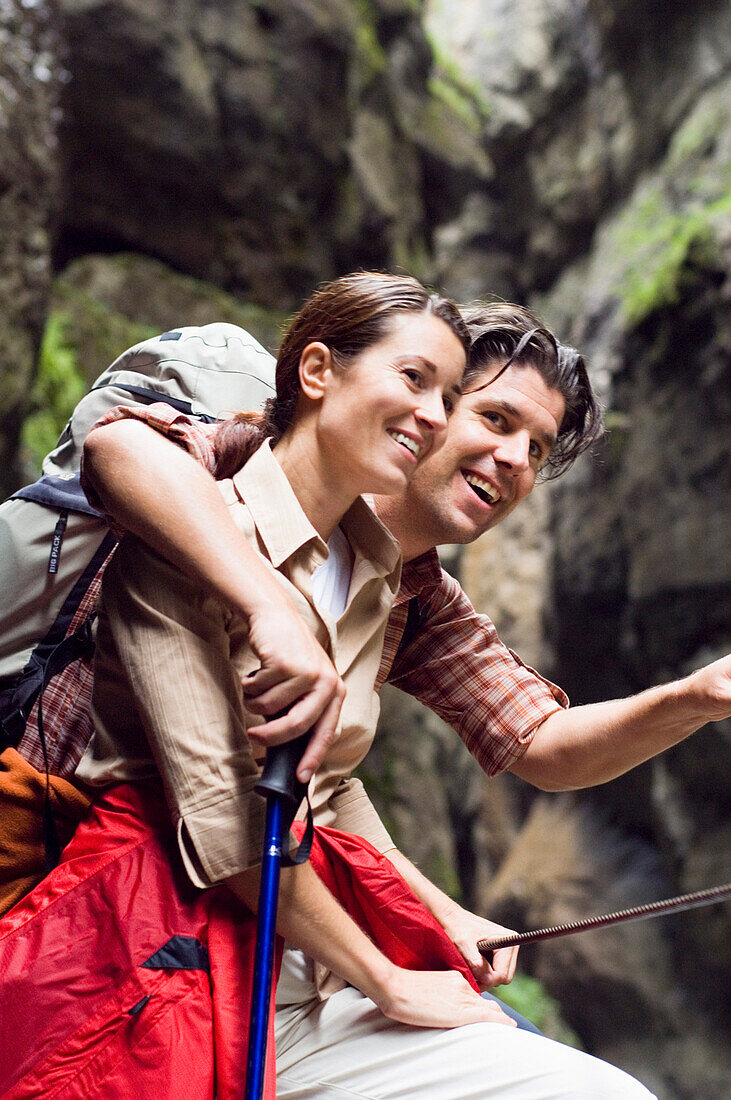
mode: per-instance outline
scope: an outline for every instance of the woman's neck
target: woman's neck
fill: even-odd
[[[345,513],[359,495],[341,485],[335,463],[330,463],[316,443],[313,435],[299,427],[297,433],[285,435],[273,448],[273,452],[290,484],[305,514],[322,539],[327,542]]]

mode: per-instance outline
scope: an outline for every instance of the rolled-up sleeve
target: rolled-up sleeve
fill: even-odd
[[[443,572],[441,583],[420,605],[420,623],[411,640],[400,648],[387,679],[390,683],[417,698],[455,729],[487,775],[494,775],[507,769],[521,757],[532,740],[539,725],[551,714],[568,706],[568,698],[562,690],[527,666],[502,643],[491,620],[476,611],[456,581]]]
[[[259,772],[246,731],[247,726],[235,656],[246,651],[245,627],[215,600],[136,539],[127,537],[120,545],[104,579],[104,602],[99,627],[101,656],[95,674],[94,704],[97,742],[104,756],[104,737],[126,761],[139,761],[139,772],[150,753],[161,776],[187,874],[197,886],[207,887],[242,871],[258,861],[262,842],[265,804],[253,791]],[[126,718],[115,705],[115,684],[119,684],[120,665],[137,713]]]

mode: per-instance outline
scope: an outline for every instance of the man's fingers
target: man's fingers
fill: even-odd
[[[298,778],[303,782],[307,782],[314,771],[318,768],[334,739],[344,696],[344,687],[339,680],[335,692],[323,711],[321,696],[313,692],[300,699],[284,714],[263,724],[250,728],[249,735],[252,739],[267,746],[282,744],[312,729],[312,735],[297,771]]]
[[[278,682],[262,690],[255,696],[250,695],[248,681],[244,681],[243,689],[247,709],[266,718],[292,708],[298,701],[310,698],[314,706],[321,704],[326,693],[320,689],[313,691],[312,684],[303,682],[299,677]],[[312,721],[317,716],[313,712]]]
[[[301,782],[308,782],[311,775],[317,771],[335,737],[340,714],[344,698],[344,687],[342,692],[338,691],[329,704],[313,728],[312,735],[302,759],[297,770],[297,776]]]

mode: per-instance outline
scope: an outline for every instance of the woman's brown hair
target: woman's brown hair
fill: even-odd
[[[412,277],[370,272],[357,272],[334,280],[321,286],[296,315],[285,332],[277,357],[276,380],[276,396],[268,400],[262,414],[242,413],[220,425],[215,434],[216,478],[231,477],[267,437],[278,443],[292,423],[300,394],[299,365],[303,350],[315,340],[328,346],[335,365],[345,370],[355,357],[388,334],[393,318],[404,313],[430,313],[444,321],[457,337],[467,353],[470,345],[468,330],[455,304],[428,289]]]

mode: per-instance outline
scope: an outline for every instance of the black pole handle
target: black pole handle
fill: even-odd
[[[296,770],[302,758],[310,737],[310,731],[282,745],[271,746],[267,749],[264,768],[254,790],[265,796],[277,795],[288,804],[293,816],[306,794],[307,786],[296,778]]]

